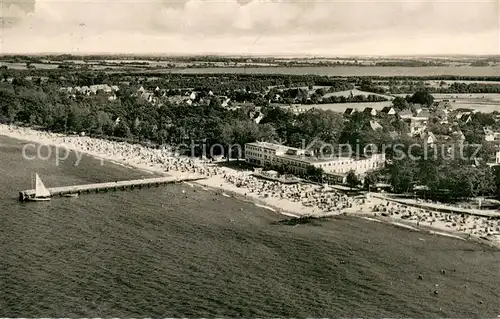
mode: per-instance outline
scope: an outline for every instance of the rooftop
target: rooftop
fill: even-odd
[[[282,154],[284,155],[279,155],[279,157],[288,159],[297,160],[309,163],[321,163],[337,161],[345,160],[352,160],[352,158],[348,157],[327,156],[319,157],[312,156],[300,155]]]
[[[279,144],[272,143],[266,142],[256,141],[258,142],[247,143],[246,145],[254,146],[258,147],[267,148],[265,149],[282,150],[289,149],[300,150],[292,147],[287,147],[283,145]]]

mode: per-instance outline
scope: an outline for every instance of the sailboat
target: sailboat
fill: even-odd
[[[33,197],[30,197],[26,199],[29,201],[50,201],[51,199],[51,194],[49,190],[47,189],[38,175],[39,174],[35,174],[35,193]]]

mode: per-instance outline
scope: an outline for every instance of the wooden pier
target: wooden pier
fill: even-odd
[[[144,179],[123,181],[112,182],[80,185],[48,188],[52,197],[57,196],[63,196],[69,194],[77,194],[97,192],[104,192],[112,190],[122,190],[147,187],[157,187],[163,185],[183,182],[200,180],[205,179],[205,177],[194,175],[183,177],[184,178],[174,177],[165,177]],[[35,189],[31,189],[27,190],[19,191],[19,201],[27,201],[27,199],[35,195]]]

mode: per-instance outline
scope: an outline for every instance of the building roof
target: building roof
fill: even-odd
[[[433,114],[438,117],[443,118],[447,118],[448,114],[445,110],[441,109],[438,109],[434,111]]]
[[[473,112],[474,110],[475,109],[467,108],[458,108],[454,111],[459,112],[467,112],[465,113],[469,112]]]
[[[394,139],[396,139],[399,135],[400,134],[394,131],[390,131],[392,132],[389,132],[389,136]]]
[[[361,154],[352,156],[351,157],[347,156],[339,156],[335,155],[319,157],[314,156],[302,155],[285,154],[278,155],[278,157],[288,159],[297,160],[306,163],[314,164],[317,163],[323,163],[344,161],[353,162],[359,160],[366,159],[367,157]]]
[[[283,145],[273,143],[257,141],[255,142],[245,144],[247,145],[265,148],[267,149],[280,150],[290,149],[299,150],[299,149],[291,147],[287,147]]]
[[[421,131],[420,138],[425,139],[431,138],[432,140],[436,140],[436,139],[435,135],[431,132],[427,131],[423,131],[422,133]]]
[[[354,108],[346,108],[345,112],[343,113],[346,114],[352,114],[358,111]]]
[[[415,118],[426,119],[428,119],[430,116],[430,112],[428,110],[424,109],[422,111],[415,116]]]
[[[484,130],[485,135],[491,135],[495,133],[490,127],[483,127],[483,132]]]
[[[376,121],[370,121],[370,127],[374,130],[382,129],[383,128],[381,124]]]
[[[388,113],[392,110],[394,110],[394,108],[390,106],[388,106],[384,107],[381,111],[381,112],[386,113]]]
[[[412,110],[406,109],[404,110],[403,110],[398,113],[400,117],[405,117],[403,116],[409,117],[413,116],[413,113],[410,111]]]

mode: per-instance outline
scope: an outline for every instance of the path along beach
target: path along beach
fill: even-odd
[[[219,166],[209,161],[179,156],[166,149],[154,149],[143,146],[82,136],[67,136],[60,134],[39,131],[28,128],[0,124],[0,134],[15,139],[41,144],[59,146],[77,152],[155,173],[180,177],[188,175],[204,175],[206,179],[195,182],[203,187],[218,189],[223,196],[229,193],[242,196],[260,206],[290,217],[311,216],[317,217],[344,214],[362,216],[372,219],[383,220],[412,231],[420,231],[426,229],[434,229],[433,234],[452,236],[459,238],[487,239],[488,243],[500,247],[500,219],[452,213],[437,212],[432,210],[414,207],[400,203],[391,202],[380,197],[368,196],[367,198],[351,197],[332,189],[325,189],[321,186],[309,184],[299,184],[287,185],[277,182],[262,180],[252,176],[252,171],[239,171],[231,168]]]

